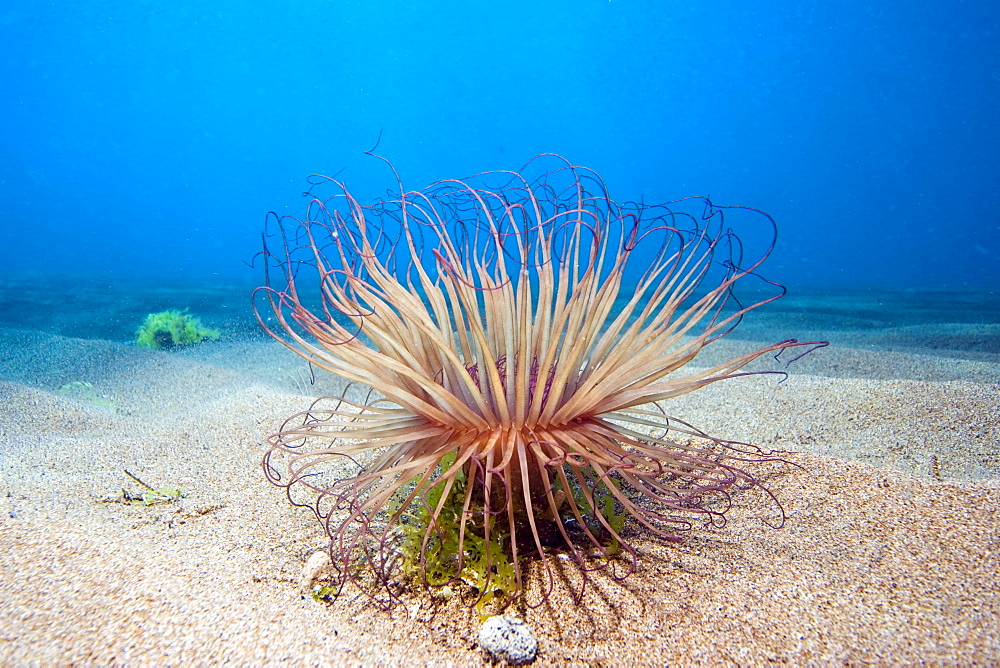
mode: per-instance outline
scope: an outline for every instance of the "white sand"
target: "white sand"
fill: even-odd
[[[130,346],[0,329],[0,394],[0,664],[94,663],[169,664],[222,661],[357,664],[476,664],[477,614],[452,604],[436,609],[419,593],[388,614],[372,607],[351,590],[330,605],[302,598],[296,582],[306,559],[326,541],[309,512],[293,508],[260,472],[261,438],[310,401],[299,361],[274,343],[222,343],[173,354],[138,350]],[[1000,395],[996,382],[851,379],[798,373],[779,385],[773,376],[723,382],[676,402],[671,411],[713,434],[801,452],[790,457],[804,468],[758,469],[788,512],[784,529],[767,529],[759,519],[771,511],[759,493],[741,494],[725,528],[699,527],[678,547],[639,536],[635,542],[644,555],[641,570],[622,584],[594,575],[579,606],[566,593],[579,585],[579,574],[568,566],[546,606],[518,610],[541,642],[538,664],[662,665],[666,663],[988,663],[1000,657]],[[123,473],[125,467],[153,485],[181,485],[189,495],[178,504],[131,506],[103,500],[140,487]],[[906,378],[920,378],[920,355],[839,350],[830,359],[870,357],[869,369],[910,365]],[[100,401],[63,396],[57,389],[73,380],[90,382]],[[935,368],[968,362],[928,356]]]

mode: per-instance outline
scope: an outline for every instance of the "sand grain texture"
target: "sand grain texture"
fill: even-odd
[[[329,605],[301,597],[296,582],[308,556],[325,545],[325,537],[307,512],[291,507],[260,473],[261,437],[311,401],[300,363],[276,344],[249,339],[171,354],[34,332],[0,330],[0,494],[0,663],[269,663],[467,665],[483,661],[476,647],[478,615],[455,605],[434,606],[420,594],[390,612],[377,611],[352,590]],[[579,572],[563,563],[550,601],[536,609],[516,609],[540,639],[538,664],[641,665],[729,663],[979,663],[1000,660],[1000,486],[997,482],[1000,399],[997,384],[966,380],[858,379],[814,368],[780,383],[767,376],[724,382],[677,402],[673,411],[716,435],[750,440],[771,448],[804,451],[789,457],[803,468],[770,466],[757,468],[788,513],[784,529],[768,529],[762,522],[774,509],[758,492],[741,493],[725,527],[699,527],[679,547],[636,536],[643,558],[640,571],[621,584],[599,574],[590,578],[579,606],[570,597],[582,587]],[[189,495],[179,503],[144,507],[107,502],[124,488],[142,491],[123,474],[125,467],[155,485],[181,485]],[[72,381],[91,382],[99,402],[59,391]]]

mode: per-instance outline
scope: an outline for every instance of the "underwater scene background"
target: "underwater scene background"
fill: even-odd
[[[0,114],[0,264],[7,271],[169,277],[242,277],[257,249],[265,212],[300,213],[308,174],[339,175],[363,203],[396,185],[384,165],[363,155],[380,138],[379,153],[391,159],[409,189],[493,169],[518,169],[535,154],[552,151],[600,172],[618,198],[656,202],[692,195],[710,195],[715,203],[763,208],[779,222],[779,244],[765,275],[789,286],[994,290],[1000,278],[998,75],[997,7],[989,2],[682,3],[653,0],[549,0],[542,2],[337,2],[14,2],[0,11],[0,73],[5,99]]]
[[[1000,8],[994,1],[675,2],[671,0],[355,1],[68,2],[57,0],[0,6],[0,663],[177,663],[181,662],[411,664],[479,662],[477,611],[415,596],[388,613],[355,594],[317,602],[303,565],[330,542],[310,512],[292,506],[261,470],[267,438],[319,396],[345,393],[344,382],[308,364],[265,334],[253,313],[250,293],[265,281],[261,252],[267,214],[303,217],[315,174],[337,178],[363,206],[411,189],[494,170],[518,170],[537,154],[555,153],[599,173],[615,201],[654,204],[690,197],[767,212],[778,228],[771,255],[734,292],[742,305],[788,293],[752,312],[687,366],[699,371],[780,340],[830,342],[793,361],[766,355],[747,368],[754,372],[671,400],[669,411],[711,434],[777,452],[791,464],[752,462],[786,519],[782,530],[766,528],[775,508],[759,488],[736,494],[725,524],[697,524],[686,542],[671,546],[634,530],[642,568],[625,583],[565,571],[545,607],[510,607],[536,632],[540,664],[988,663],[1000,653],[1000,274]],[[147,316],[173,310],[197,317],[211,335],[196,345],[149,350],[136,337]],[[766,215],[746,227],[735,212],[730,247],[756,261],[774,241]],[[721,274],[749,264],[721,256],[710,271]],[[266,236],[272,254],[279,246],[272,217]]]

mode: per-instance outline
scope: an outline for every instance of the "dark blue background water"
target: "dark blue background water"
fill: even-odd
[[[718,203],[757,206],[776,216],[781,230],[778,252],[764,273],[789,285],[996,289],[1000,284],[1000,7],[997,2],[669,2],[665,0],[537,0],[526,2],[210,2],[5,2],[0,15],[0,260],[3,271],[94,272],[174,278],[246,275],[267,210],[299,213],[307,174],[338,172],[364,201],[394,185],[384,165],[362,155],[383,132],[379,152],[393,160],[409,188],[489,169],[516,169],[537,152],[555,151],[601,172],[617,199],[661,200],[708,194]]]

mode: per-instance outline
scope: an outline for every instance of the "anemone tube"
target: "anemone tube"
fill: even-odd
[[[602,568],[623,579],[636,568],[637,554],[626,538],[642,528],[668,541],[678,541],[697,517],[722,523],[734,490],[760,484],[742,465],[777,458],[748,444],[714,438],[669,415],[664,402],[721,380],[762,372],[740,371],[757,357],[804,345],[809,350],[826,343],[785,340],[706,368],[684,372],[703,348],[733,330],[748,312],[780,297],[785,291],[756,273],[775,245],[776,226],[768,214],[745,207],[718,207],[702,196],[653,205],[614,202],[598,173],[545,153],[518,171],[487,172],[462,180],[443,180],[417,192],[399,189],[371,205],[361,206],[340,181],[314,175],[305,218],[271,216],[265,236],[266,285],[255,292],[255,310],[263,329],[314,365],[350,382],[343,396],[322,398],[270,436],[263,464],[268,480],[285,488],[292,503],[311,507],[326,529],[339,586],[351,581],[387,607],[400,595],[400,527],[412,526],[415,508],[425,510],[418,562],[422,571],[444,542],[442,514],[449,503],[460,506],[453,576],[442,582],[420,574],[424,587],[456,584],[472,537],[501,544],[517,581],[511,597],[523,591],[528,563],[540,563],[549,577],[540,579],[543,600],[552,587],[552,558],[561,551],[585,570]],[[726,217],[751,216],[763,225],[769,246],[750,261]],[[736,282],[750,278],[772,291],[745,306],[735,297]]]

